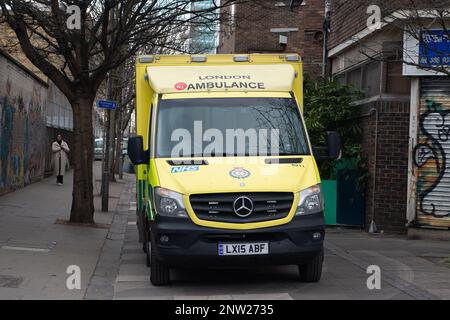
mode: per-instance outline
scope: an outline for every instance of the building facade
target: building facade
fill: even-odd
[[[305,71],[312,74],[320,74],[322,66],[324,32],[323,28],[325,4],[325,0],[294,0],[276,1],[263,0],[256,2],[243,2],[224,8],[221,13],[221,24],[220,24],[218,53],[297,53],[301,55],[304,62]]]
[[[371,177],[366,193],[366,225],[369,226],[373,220],[379,229],[400,232],[405,232],[412,227],[450,227],[450,203],[446,198],[450,191],[450,161],[450,145],[446,145],[449,137],[450,119],[450,87],[448,75],[426,72],[421,68],[410,67],[405,61],[415,55],[419,56],[419,52],[406,51],[408,32],[413,21],[417,25],[417,17],[409,19],[402,10],[397,16],[398,10],[412,9],[411,3],[391,2],[386,12],[386,1],[349,1],[335,0],[333,6],[329,47],[330,73],[342,83],[350,84],[364,93],[364,98],[357,102],[358,114],[353,121],[358,121],[364,131],[361,140],[368,161]],[[378,4],[384,18],[379,26],[373,27],[369,7]],[[440,0],[435,3],[421,3],[416,12],[425,9],[440,8]],[[431,17],[423,16],[419,20],[426,23],[429,29],[442,28],[439,24],[431,25]],[[444,56],[449,56],[449,47],[444,50]]]
[[[220,12],[213,11],[207,14],[203,14],[204,17],[199,17],[193,20],[193,22],[189,29],[188,49],[190,53],[198,53],[211,54],[216,53],[217,44],[218,40],[218,29],[217,24],[213,23],[208,23],[204,20],[211,16],[211,21],[215,21]],[[197,11],[208,10],[214,6],[214,0],[204,0],[200,1],[196,1],[191,3],[192,8],[190,9],[193,11]]]

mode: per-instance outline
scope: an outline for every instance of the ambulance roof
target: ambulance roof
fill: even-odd
[[[202,65],[178,65],[174,66],[148,65],[146,69],[147,73],[147,80],[154,91],[158,93],[178,93],[201,92],[219,92],[223,91],[234,92],[260,92],[264,91],[281,92],[288,92],[292,91],[295,78],[297,76],[293,66],[289,63],[279,64],[246,64]]]

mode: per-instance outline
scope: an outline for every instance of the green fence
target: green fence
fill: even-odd
[[[342,225],[364,227],[365,220],[364,199],[363,193],[357,188],[358,172],[356,165],[355,159],[340,159],[334,166],[331,176],[331,180],[322,180],[322,187],[324,199],[325,211],[325,221],[326,225]]]

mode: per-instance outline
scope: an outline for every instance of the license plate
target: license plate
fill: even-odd
[[[223,243],[219,243],[218,248],[218,255],[221,256],[232,255],[230,256],[237,255],[261,255],[269,253],[269,243],[229,243],[227,244]]]

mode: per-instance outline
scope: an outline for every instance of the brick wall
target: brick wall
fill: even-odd
[[[21,65],[4,53],[0,53],[0,195],[25,186],[42,178],[44,174],[46,144],[46,122],[47,84],[35,76]]]
[[[406,215],[407,195],[408,162],[409,130],[409,105],[398,103],[381,103],[379,106],[378,143],[377,166],[377,185],[375,201],[376,222],[379,224],[380,228],[390,231],[405,231]]]
[[[368,16],[366,12],[369,5],[377,3],[377,0],[354,0],[350,1],[346,0],[332,0],[331,30],[329,41],[329,47],[330,49],[338,45],[353,36],[353,35],[366,28]]]
[[[261,0],[263,1],[235,4],[235,19],[234,32],[230,35],[230,29],[226,26],[221,26],[218,53],[272,53],[281,52],[298,53],[303,57],[305,71],[312,73],[320,72],[322,60],[323,34],[324,0],[307,0],[305,5],[293,8],[292,12],[288,6],[276,7],[274,4],[281,1],[275,1]],[[275,28],[298,28],[298,31],[286,32],[270,32]],[[279,35],[287,36],[288,40],[285,47],[279,44]],[[223,13],[223,17],[231,13],[228,7]]]
[[[235,23],[232,17],[232,6],[228,6],[221,9],[220,16],[221,20],[219,28],[219,42],[218,53],[223,53],[227,54],[234,53],[235,41],[234,23]]]
[[[49,120],[49,105],[60,106],[64,104],[69,107],[67,99],[62,94],[52,83],[45,82],[37,76],[30,70],[10,55],[0,50],[0,195],[16,190],[41,179],[52,172],[51,161],[51,144],[56,138],[56,133],[61,133],[64,139],[68,142],[70,147],[73,135],[72,131],[47,127]],[[59,113],[60,109],[54,109],[59,112],[52,117],[57,120],[61,117]]]
[[[367,12],[368,7],[371,5],[377,5],[380,7],[382,14],[382,18],[390,14],[390,13],[399,9],[408,9],[412,10],[426,8],[448,8],[449,2],[448,0],[369,0],[332,0],[331,32],[329,42],[329,47],[330,49],[349,39],[354,35],[363,30],[367,27],[367,21],[370,16]]]
[[[364,106],[365,111],[376,107],[378,111],[378,133],[376,171],[374,170],[375,150],[375,129],[376,119],[375,112],[355,120],[364,129],[361,138],[365,157],[367,157],[370,176],[365,194],[366,228],[369,228],[372,216],[373,205],[375,210],[375,221],[379,229],[391,232],[405,232],[407,196],[408,158],[409,116],[409,104],[404,102],[396,102],[378,101]],[[375,197],[373,203],[373,183],[374,171],[376,176]]]

